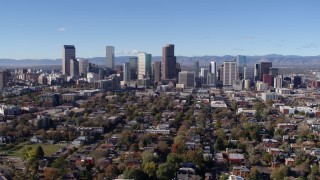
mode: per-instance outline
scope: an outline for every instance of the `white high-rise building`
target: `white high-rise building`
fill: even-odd
[[[223,84],[224,86],[228,86],[233,85],[233,82],[237,80],[237,73],[238,71],[237,66],[237,62],[235,61],[225,61],[224,63],[223,80]]]
[[[114,63],[115,56],[114,54],[115,52],[115,48],[112,46],[106,46],[106,67],[110,70],[114,70],[115,61]]]
[[[215,61],[211,61],[210,63],[209,72],[210,73],[216,74],[217,69],[216,68],[216,62]]]
[[[150,79],[151,77],[151,66],[152,56],[153,55],[149,54],[143,52],[138,54],[138,79]]]
[[[215,61],[211,61],[210,64],[209,68],[209,72],[207,76],[207,84],[212,86],[216,85],[217,72],[216,63]]]
[[[282,75],[280,75],[274,78],[274,88],[282,88],[283,84],[283,80]]]
[[[124,83],[127,83],[131,80],[130,75],[131,74],[130,71],[130,63],[128,62],[124,62],[123,67],[123,79]]]
[[[85,59],[78,59],[79,63],[79,74],[83,74],[84,75],[88,72],[89,66],[89,61]]]

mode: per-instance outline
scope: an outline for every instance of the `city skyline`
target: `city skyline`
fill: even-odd
[[[135,55],[139,52],[147,52],[160,57],[162,45],[171,43],[176,45],[175,56],[234,55],[259,55],[274,54],[312,56],[320,55],[320,38],[318,34],[320,26],[316,21],[320,16],[318,12],[320,3],[314,0],[302,3],[285,0],[280,2],[275,0],[264,2],[257,2],[252,0],[219,2],[220,1],[186,2],[182,3],[167,1],[156,2],[142,1],[137,2],[125,1],[120,2],[114,1],[110,2],[98,1],[94,3],[88,3],[84,1],[72,1],[64,2],[64,6],[60,6],[62,1],[42,2],[38,0],[33,0],[26,2],[15,1],[3,2],[0,8],[0,15],[6,20],[2,22],[0,49],[1,49],[0,58],[19,59],[60,59],[60,47],[65,44],[73,44],[77,47],[78,57],[103,57],[105,53],[105,45],[112,45],[116,48],[115,56],[129,55]],[[84,13],[70,13],[70,6],[76,11]],[[166,7],[169,13],[164,13],[160,10]],[[151,29],[142,25],[152,25]],[[112,4],[108,11],[104,9]]]

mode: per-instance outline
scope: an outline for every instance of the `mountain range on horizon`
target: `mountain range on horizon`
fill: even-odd
[[[270,55],[258,56],[246,56],[247,61],[247,65],[253,64],[252,66],[256,63],[262,61],[269,61],[273,63],[273,66],[287,67],[306,66],[311,66],[320,65],[320,56],[306,56],[288,55],[268,54]],[[7,67],[12,68],[16,67],[47,66],[53,65],[58,66],[56,65],[61,65],[61,59],[24,59],[20,60],[10,59],[0,59],[0,67]],[[223,63],[223,61],[228,61],[233,60],[237,56],[226,55],[224,56],[196,56],[192,57],[184,56],[177,56],[177,62],[181,64],[181,66],[189,66],[193,64],[193,62],[199,61],[200,66],[208,66],[210,61],[215,60],[218,65]],[[105,57],[94,57],[92,58],[83,58],[89,60],[89,62],[94,63],[98,65],[104,65],[105,61]],[[115,57],[115,64],[121,64],[124,62],[128,61],[130,56],[119,56]],[[154,61],[161,61],[161,56],[153,56],[152,59]]]

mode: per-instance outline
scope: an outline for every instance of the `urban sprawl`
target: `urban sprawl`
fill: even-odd
[[[298,179],[320,179],[319,167],[320,153],[320,112],[319,99],[320,75],[318,71],[307,71],[303,74],[285,72],[282,68],[273,67],[272,62],[265,60],[251,64],[247,63],[246,56],[237,56],[233,59],[227,59],[220,65],[213,59],[208,65],[197,61],[190,67],[185,67],[179,64],[176,57],[173,43],[162,47],[162,61],[153,61],[151,54],[141,52],[136,56],[128,57],[127,61],[120,65],[115,63],[115,47],[106,45],[106,59],[103,67],[95,64],[86,59],[77,59],[75,45],[64,45],[62,49],[62,67],[57,69],[36,68],[0,69],[0,179],[157,179],[161,180],[172,179],[217,179],[221,180]]]

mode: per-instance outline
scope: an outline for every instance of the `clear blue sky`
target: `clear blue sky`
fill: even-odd
[[[196,56],[209,55],[261,55],[270,54],[299,55],[320,55],[320,0],[314,0],[223,0],[81,0],[10,0],[0,2],[0,58],[12,58],[19,59],[32,58],[36,59],[43,58],[61,58],[62,46],[66,44],[72,44],[76,46],[78,57],[90,57],[105,56],[105,45],[114,45],[116,50],[116,55],[127,55],[137,51],[143,51],[157,55],[161,55],[161,48],[166,44],[171,43],[175,44],[176,55]]]

